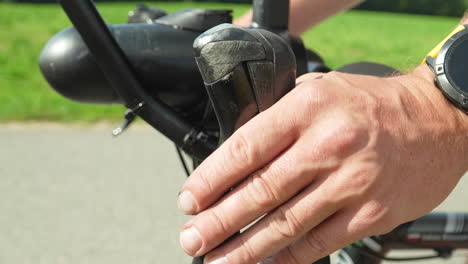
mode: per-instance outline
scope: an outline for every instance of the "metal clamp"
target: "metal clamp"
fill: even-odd
[[[125,113],[124,116],[124,120],[119,127],[113,130],[112,133],[113,136],[116,137],[122,134],[134,121],[138,115],[138,113],[144,105],[144,103],[142,102],[132,109],[128,109]]]

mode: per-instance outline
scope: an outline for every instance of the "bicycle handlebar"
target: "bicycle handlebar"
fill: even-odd
[[[96,62],[110,84],[124,102],[125,106],[171,140],[189,154],[199,158],[203,158],[209,155],[216,147],[216,141],[194,127],[181,117],[171,108],[166,105],[157,98],[152,97],[148,95],[140,84],[132,67],[125,55],[111,34],[107,26],[91,0],[57,0],[59,2],[86,44],[88,48],[95,58]]]
[[[116,94],[111,96],[110,100],[121,100],[131,113],[129,116],[139,116],[152,126],[178,145],[189,155],[202,159],[209,155],[216,147],[217,139],[196,127],[178,112],[160,100],[158,96],[150,96],[141,83],[134,68],[113,36],[91,0],[58,0],[62,7],[81,36],[99,68]],[[254,20],[256,25],[278,31],[288,29],[288,14],[289,0],[281,0],[272,2],[267,0],[256,0],[254,5],[255,13]]]

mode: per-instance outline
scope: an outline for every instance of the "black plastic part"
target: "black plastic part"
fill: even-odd
[[[301,38],[294,37],[287,32],[287,31],[280,34],[286,41],[289,44],[291,48],[294,53],[296,59],[297,75],[300,76],[309,72],[308,66],[308,62],[312,59],[308,57],[308,51],[305,46]],[[323,63],[323,60],[321,58],[317,61],[318,58],[315,57],[313,61],[319,63]]]
[[[307,73],[308,72],[319,72],[326,73],[331,71],[331,69],[327,66],[326,65],[324,59],[317,53],[309,49],[306,49]]]
[[[153,24],[155,20],[159,18],[167,15],[167,13],[163,10],[159,8],[155,7],[149,7],[143,4],[136,5],[136,9],[129,12],[127,22],[130,23],[144,23]]]
[[[138,115],[155,128],[191,155],[200,156],[206,156],[213,151],[215,145],[200,132],[195,129],[185,120],[180,117],[175,111],[156,98],[152,98],[141,86],[134,72],[134,70],[97,11],[92,1],[88,0],[59,0],[59,2],[82,37],[95,59],[100,68],[120,98],[122,98],[127,108],[133,109],[142,104],[139,110]]]
[[[232,10],[218,10],[196,9],[187,9],[160,18],[155,21],[157,23],[174,26],[175,27],[195,31],[201,33],[211,28],[220,24],[232,22]]]
[[[297,75],[299,76],[307,73],[309,68],[307,55],[307,51],[302,40],[289,34],[288,27],[289,29],[289,20],[290,0],[253,0],[253,21],[250,27],[252,28],[268,30],[280,35],[288,43],[295,54],[296,60]],[[323,64],[323,61],[318,62],[314,61],[314,63]],[[320,67],[316,68],[322,71],[325,70]]]
[[[206,85],[209,97],[217,100],[211,100],[216,113],[221,132],[220,137],[221,142],[225,141],[229,135],[239,127],[252,118],[258,113],[258,108],[255,103],[255,99],[250,87],[248,76],[245,69],[242,65],[238,65],[232,72],[214,83]],[[238,87],[238,89],[228,89],[232,87]]]
[[[432,213],[413,221],[400,226],[390,233],[382,237],[382,241],[386,244],[384,245],[393,249],[418,248],[468,248],[468,214],[464,213]]]
[[[328,255],[327,257],[323,258],[313,264],[329,264],[331,263],[330,258]]]
[[[136,119],[138,115],[138,113],[143,104],[139,104],[136,109],[129,109],[125,112],[124,116],[124,120],[119,127],[113,130],[112,133],[114,137],[121,135]]]
[[[196,60],[205,83],[206,88],[220,125],[220,142],[224,141],[238,128],[244,124],[259,112],[266,110],[294,87],[296,74],[296,64],[294,55],[288,44],[279,36],[269,31],[253,29],[245,29],[229,24],[225,24],[216,27],[204,33],[195,40],[194,45]]]
[[[192,264],[203,264],[204,260],[204,258],[202,257],[198,257],[200,258],[195,258],[193,259]]]
[[[442,213],[438,212],[429,214],[418,219],[399,226],[389,234],[363,239],[359,246],[355,244],[343,249],[339,252],[339,257],[346,263],[380,264],[383,260],[396,261],[402,261],[421,260],[435,258],[449,258],[455,249],[464,249],[468,248],[468,213]],[[435,250],[437,254],[432,255],[400,258],[389,258],[384,256],[390,251],[396,249],[410,250],[427,249],[431,249]],[[366,239],[374,241],[373,243],[366,242]]]
[[[253,20],[252,27],[259,28],[271,31],[278,33],[279,32],[287,31],[289,23],[289,0],[253,0]]]

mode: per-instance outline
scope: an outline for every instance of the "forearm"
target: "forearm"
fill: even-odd
[[[452,142],[453,148],[458,149],[458,157],[452,157],[463,164],[466,172],[468,172],[468,113],[464,113],[447,100],[440,90],[436,85],[434,81],[434,74],[426,65],[422,65],[417,67],[413,74],[422,80],[425,80],[431,84],[432,89],[428,89],[425,93],[425,96],[430,100],[432,105],[437,108],[447,116],[446,122],[450,132],[447,136],[453,138]],[[460,24],[464,25],[468,24],[468,11],[460,22]]]
[[[329,0],[325,1],[321,0],[291,0],[290,7],[290,31],[292,35],[299,36],[308,29],[318,24],[322,21],[340,12],[356,5],[365,0]],[[249,26],[252,20],[252,9],[247,14],[236,20],[235,24],[242,26]]]
[[[437,158],[442,164],[444,157],[446,162],[450,162],[452,167],[462,167],[464,172],[468,172],[468,115],[457,108],[447,99],[436,85],[434,81],[434,74],[427,65],[421,65],[416,68],[410,76],[413,77],[407,87],[414,96],[424,101],[427,107],[424,111],[430,112],[431,108],[437,109],[437,115],[444,116],[445,128],[445,144],[450,145],[451,146],[453,155],[449,155]],[[429,121],[426,125],[431,126]],[[426,87],[423,89],[419,89],[419,87]]]
[[[468,9],[465,13],[465,14],[460,23],[460,24],[464,25],[468,24]]]

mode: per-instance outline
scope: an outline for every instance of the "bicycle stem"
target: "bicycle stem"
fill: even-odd
[[[274,32],[283,32],[288,30],[289,26],[289,7],[290,0],[254,0],[253,5],[253,21],[252,26],[255,28],[259,28],[268,30]]]

